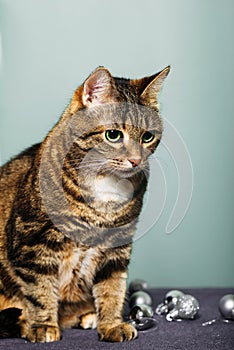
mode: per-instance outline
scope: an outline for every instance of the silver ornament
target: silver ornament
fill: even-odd
[[[141,305],[135,305],[131,310],[129,316],[130,319],[138,319],[138,320],[144,317],[152,317],[153,315],[153,308],[148,305],[143,304]]]
[[[128,323],[135,327],[138,331],[145,331],[151,329],[155,329],[158,325],[158,321],[154,318],[148,317],[144,317],[140,319],[133,319],[128,321]]]
[[[130,296],[129,300],[129,304],[130,308],[131,308],[136,305],[143,305],[143,304],[151,306],[152,304],[152,298],[147,292],[143,291],[137,291]]]
[[[197,300],[197,299],[192,296],[187,294],[188,295],[184,295],[178,300],[177,304],[174,309],[173,309],[167,314],[166,318],[168,321],[172,321],[178,319],[192,319],[195,317],[199,310],[199,304]]]
[[[156,314],[159,315],[167,314],[169,311],[176,307],[177,304],[180,297],[181,297],[185,294],[181,291],[177,290],[172,290],[167,293],[166,294],[164,298],[163,303],[160,303],[157,307],[155,311]]]
[[[155,312],[157,315],[163,315],[168,313],[168,309],[167,305],[163,304],[165,303],[161,303],[156,307]]]
[[[220,299],[219,304],[219,308],[220,312],[224,318],[229,319],[230,319],[234,320],[234,295],[232,294],[227,294]]]
[[[146,281],[141,279],[136,279],[132,281],[129,286],[129,291],[130,295],[137,291],[143,290],[147,290],[148,289],[148,285]]]
[[[178,290],[170,290],[165,296],[164,300],[164,304],[168,306],[168,310],[170,310],[174,308],[177,305],[178,301],[184,294],[182,291]]]

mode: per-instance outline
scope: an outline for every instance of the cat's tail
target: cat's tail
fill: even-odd
[[[22,314],[22,310],[17,308],[6,308],[8,309],[1,310],[0,313],[0,338],[15,338],[20,337],[20,328],[18,324],[19,320],[19,318]]]

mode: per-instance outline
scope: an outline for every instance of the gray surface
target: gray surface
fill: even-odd
[[[98,341],[96,330],[81,330],[75,329],[63,331],[63,339],[59,342],[45,344],[35,344],[29,343],[21,339],[0,339],[0,349],[19,350],[100,350],[113,350],[117,349],[128,350],[167,350],[171,349],[176,350],[208,350],[229,350],[234,349],[234,321],[228,324],[223,322],[218,311],[218,304],[221,297],[226,294],[234,294],[234,289],[211,289],[207,288],[205,289],[191,289],[183,291],[193,295],[199,300],[200,306],[200,311],[199,316],[196,320],[179,322],[167,322],[164,317],[156,317],[159,322],[158,328],[151,331],[139,332],[138,338],[131,342],[125,343],[107,343]],[[152,289],[151,291],[154,301],[154,307],[162,301],[164,295],[170,289]],[[215,318],[219,318],[217,322],[209,326],[203,327],[202,323]]]

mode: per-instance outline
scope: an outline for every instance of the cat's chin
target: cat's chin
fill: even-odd
[[[139,173],[143,171],[141,168],[135,169],[137,168],[120,168],[118,167],[117,169],[116,167],[112,173],[114,175],[120,178],[120,179],[123,178],[129,178],[134,176]]]

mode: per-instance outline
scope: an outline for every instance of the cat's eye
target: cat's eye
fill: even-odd
[[[142,142],[144,143],[148,143],[152,141],[153,141],[153,140],[155,136],[155,135],[148,131],[144,133],[142,137]]]
[[[107,130],[105,133],[105,135],[106,139],[110,142],[116,143],[117,142],[121,142],[123,138],[123,134],[122,131],[118,130]]]

